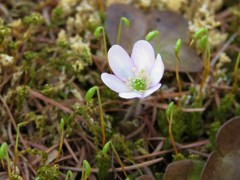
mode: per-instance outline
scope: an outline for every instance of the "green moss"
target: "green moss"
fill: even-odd
[[[17,105],[18,109],[22,109],[24,102],[25,98],[27,97],[28,91],[27,86],[21,86],[17,87]]]
[[[11,29],[9,27],[2,25],[0,25],[0,43],[2,43],[8,36],[9,38],[10,32],[11,34]]]
[[[118,153],[122,154],[126,157],[130,159],[132,158],[132,152],[133,154],[132,150],[130,150],[128,142],[125,140],[124,136],[121,135],[116,133],[116,134],[113,135],[112,140],[111,140],[114,145],[115,148]]]
[[[104,153],[101,151],[99,151],[96,156],[96,161],[98,162],[96,162],[99,172],[98,171],[98,176],[99,180],[103,180],[107,179],[108,175],[108,171],[111,166],[111,157],[106,154],[102,154]]]
[[[212,150],[216,148],[216,135],[221,125],[222,124],[218,121],[216,121],[210,124],[210,128],[207,134],[208,134],[210,143],[210,149],[212,149]]]
[[[45,165],[40,167],[37,171],[37,179],[42,180],[47,180],[45,179],[54,180],[58,180],[60,176],[60,172],[61,173],[59,169],[59,167],[56,163],[55,165]]]
[[[193,140],[199,137],[203,132],[203,121],[201,112],[184,112],[181,107],[175,106],[172,112],[173,114],[173,119],[172,130],[174,138],[176,142],[182,142],[185,140]],[[167,119],[165,113],[165,111],[160,110],[158,113],[158,120],[157,122],[160,129],[160,131],[165,137],[169,136]],[[202,103],[201,100],[193,98],[186,107],[197,108],[202,107]]]
[[[175,154],[171,155],[173,156],[173,161],[178,161],[182,160],[187,159],[182,153],[177,153],[179,154]]]
[[[222,124],[230,118],[231,118],[233,114],[232,109],[233,102],[235,98],[235,95],[234,95],[230,93],[228,94],[226,94],[221,100],[220,106],[216,109],[214,115],[216,116],[214,116],[216,121],[218,121]]]
[[[32,14],[23,18],[23,24],[27,26],[33,25],[34,26],[41,25],[39,24],[43,23],[43,17],[38,13],[32,13]]]
[[[236,116],[240,116],[240,105],[238,105],[236,109],[235,114]]]
[[[47,153],[38,149],[34,148],[28,148],[20,152],[22,155],[25,154],[35,155],[39,155],[41,158],[41,164],[43,164],[47,161],[48,155]]]

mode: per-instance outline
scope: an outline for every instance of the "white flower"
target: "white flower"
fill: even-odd
[[[122,47],[118,45],[114,45],[109,49],[108,54],[108,58],[109,64],[114,74],[114,75],[106,73],[102,73],[101,78],[104,83],[111,89],[119,94],[120,97],[128,99],[133,98],[144,98],[148,96],[160,88],[161,84],[159,83],[163,75],[164,71],[164,65],[161,58],[160,54],[157,54],[157,57],[155,59],[155,54],[153,48],[150,43],[144,40],[140,40],[134,44],[131,56],[130,58],[128,54]]]

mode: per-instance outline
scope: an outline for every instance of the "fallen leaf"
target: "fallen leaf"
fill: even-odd
[[[143,175],[138,177],[134,180],[155,180],[153,178],[147,175]]]
[[[176,42],[178,38],[181,38],[183,42],[187,40],[188,25],[188,21],[179,14],[174,12],[153,10],[147,13],[143,13],[140,9],[135,8],[129,5],[121,4],[114,4],[109,7],[107,11],[106,24],[106,31],[110,44],[116,44],[117,39],[118,29],[121,17],[127,17],[130,21],[130,27],[128,28],[122,25],[120,45],[130,54],[134,43],[140,39],[144,39],[148,32],[155,30],[160,30],[160,53],[162,57],[166,70],[175,71],[176,67],[176,62],[177,60],[174,53],[174,47]],[[197,72],[201,71],[202,67],[202,63],[196,52],[185,43],[184,42],[180,51],[180,55],[179,72]],[[156,52],[158,49],[158,42],[159,38],[155,37],[151,42]]]
[[[196,180],[200,179],[200,175],[204,164],[202,161],[194,160],[182,160],[174,162],[170,164],[169,164],[164,175],[163,180]]]
[[[240,140],[239,136],[240,122],[240,116],[233,118],[225,123],[220,129],[218,132],[217,137],[217,150],[211,154],[207,161],[207,162],[202,172],[201,179],[208,180],[236,180],[240,179]]]
[[[136,8],[133,7],[128,5],[120,4],[113,4],[107,9],[106,26],[106,33],[109,41],[112,45],[117,43],[117,39],[118,29],[121,17],[127,17],[130,22],[130,26],[128,29],[123,23],[122,26],[121,32],[120,45],[125,48],[124,49],[130,53],[132,49],[133,44],[137,41],[142,39],[146,34],[147,30],[146,18],[142,12]]]

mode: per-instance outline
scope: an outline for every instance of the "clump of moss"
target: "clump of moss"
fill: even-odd
[[[231,114],[233,102],[235,98],[235,97],[236,96],[231,93],[227,94],[221,99],[221,101],[220,106],[216,109],[214,114],[215,120],[220,122],[222,124],[227,120],[232,117],[233,113],[232,111],[232,114]]]
[[[108,175],[108,171],[111,166],[111,158],[110,156],[106,154],[101,151],[99,151],[96,156],[96,161],[97,161],[96,163],[99,170],[98,174],[98,178],[101,180],[103,180],[107,179]]]
[[[54,180],[58,180],[60,176],[61,173],[59,169],[59,165],[55,164],[56,165],[46,165],[42,166],[37,170],[37,174],[36,175],[37,179],[42,180],[49,179]]]
[[[208,134],[210,143],[210,146],[209,146],[211,150],[214,150],[216,147],[216,135],[221,125],[222,124],[218,121],[214,121],[216,122],[212,122],[210,125],[210,128],[207,134]]]
[[[173,119],[172,130],[174,138],[177,142],[181,142],[187,139],[190,140],[194,139],[198,137],[202,134],[203,130],[203,122],[202,118],[201,113],[197,112],[190,113],[186,112],[182,112],[184,111],[179,107],[175,106],[173,110]],[[158,120],[157,122],[160,129],[164,136],[168,137],[168,123],[164,111],[160,111],[158,114]]]

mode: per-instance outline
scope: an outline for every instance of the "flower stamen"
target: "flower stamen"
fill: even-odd
[[[138,91],[142,91],[146,90],[147,86],[146,88],[147,85],[145,80],[143,79],[135,79],[135,80],[132,85],[134,90]]]

